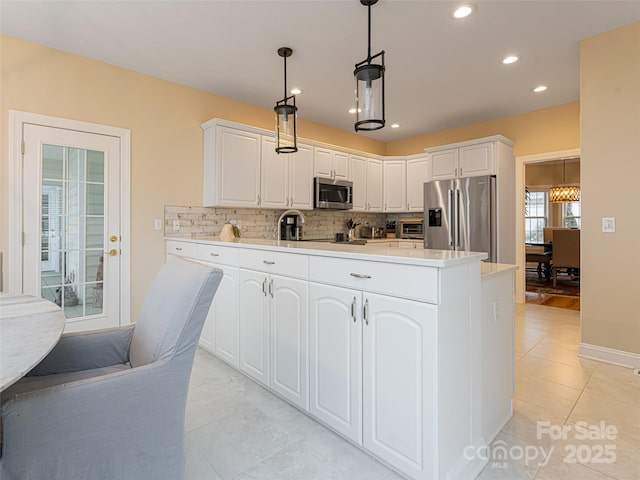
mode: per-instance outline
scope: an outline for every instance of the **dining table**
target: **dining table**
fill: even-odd
[[[57,343],[65,327],[66,317],[62,309],[54,303],[39,297],[24,294],[0,293],[0,393],[23,377],[45,357]]]

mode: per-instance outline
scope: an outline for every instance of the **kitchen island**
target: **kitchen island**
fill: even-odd
[[[213,264],[225,271],[201,338],[201,346],[407,477],[418,479],[473,479],[486,464],[479,454],[510,418],[513,385],[513,267],[482,263],[487,254],[391,247],[251,239],[222,242],[215,239],[167,239],[167,253]]]

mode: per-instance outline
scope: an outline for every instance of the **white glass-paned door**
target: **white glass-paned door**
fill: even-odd
[[[119,160],[119,138],[33,125],[25,125],[24,133],[25,147],[25,215],[24,278],[23,291],[40,296],[58,304],[64,311],[72,330],[119,325],[119,194],[118,190]]]

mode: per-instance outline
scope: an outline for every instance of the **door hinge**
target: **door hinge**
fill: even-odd
[[[25,153],[25,142],[23,141],[21,141],[20,150],[22,155],[26,154]]]

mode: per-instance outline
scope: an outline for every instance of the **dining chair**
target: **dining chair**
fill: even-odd
[[[580,230],[574,229],[558,229],[553,231],[553,248],[552,265],[553,287],[556,288],[558,271],[561,269],[580,269]]]
[[[136,323],[123,327],[63,335],[50,354],[25,377],[2,393],[0,412],[2,423],[2,455],[0,459],[0,477],[4,480],[179,480],[184,476],[184,419],[189,380],[197,343],[211,303],[222,276],[221,270],[172,256],[158,272],[148,292]]]

